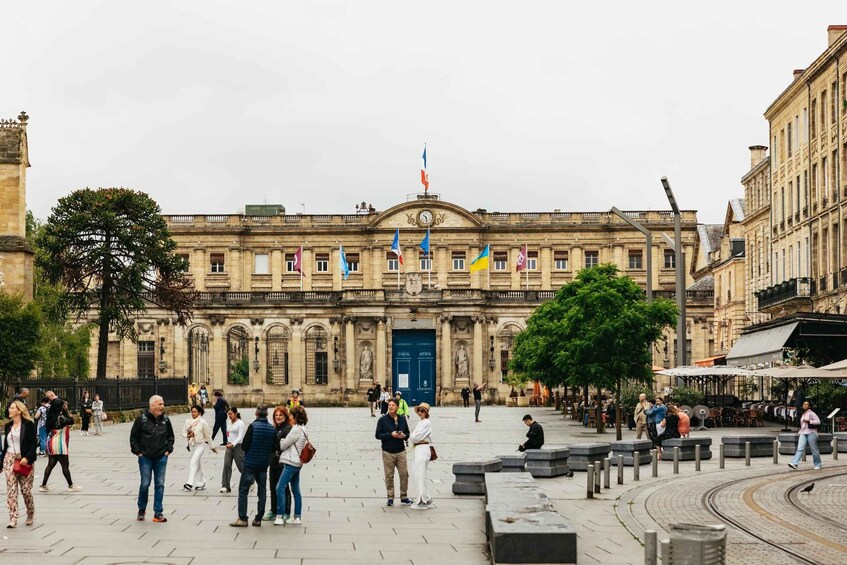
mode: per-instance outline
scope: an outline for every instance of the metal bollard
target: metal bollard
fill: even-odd
[[[673,474],[679,474],[679,463],[680,449],[676,445],[673,449]]]
[[[750,442],[745,442],[745,466],[750,466],[751,464],[751,446]]]
[[[610,488],[610,478],[611,462],[610,458],[604,458],[603,462],[604,480],[604,484],[603,488],[608,489]]]
[[[595,493],[601,493],[601,485],[602,463],[600,460],[596,460],[594,464],[595,469],[594,482],[594,489]]]
[[[806,451],[805,448],[802,454],[802,460],[804,463],[807,459]]]
[[[640,481],[640,453],[637,451],[633,451],[633,481]]]
[[[652,458],[652,477],[654,478],[658,477],[658,453],[656,449],[651,450]]]
[[[778,464],[779,462],[779,442],[776,438],[773,442],[773,464]]]
[[[644,533],[644,565],[657,565],[656,561],[657,557],[657,532],[653,530],[646,530]]]
[[[695,444],[695,471],[701,471],[701,447],[698,443],[696,446]]]
[[[593,499],[594,491],[593,485],[594,481],[594,465],[587,465],[587,499]]]
[[[670,540],[662,540],[660,543],[660,558],[663,565],[670,565]]]
[[[624,455],[618,455],[617,460],[617,485],[624,485]]]
[[[833,460],[838,460],[838,438],[835,436],[833,436],[832,441],[832,456]]]
[[[719,468],[721,469],[725,469],[725,447],[723,443],[722,442],[719,446]]]

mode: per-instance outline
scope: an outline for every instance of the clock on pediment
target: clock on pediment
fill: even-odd
[[[425,210],[420,211],[417,218],[419,225],[425,226],[429,226],[433,222],[434,216],[433,212],[427,209],[423,209]]]

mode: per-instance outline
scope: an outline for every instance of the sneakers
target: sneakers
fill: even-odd
[[[296,517],[289,518],[285,520],[285,524],[288,525],[302,525],[302,522],[300,517],[294,516]]]
[[[252,524],[253,526],[260,527],[262,526],[262,518],[261,518],[257,516],[253,519]]]
[[[193,490],[193,486],[187,483],[183,485],[183,490],[185,491],[189,491],[189,492]]]
[[[156,513],[152,521],[156,523],[162,523],[167,522],[167,518],[161,513]]]
[[[229,524],[232,527],[247,527],[249,523],[245,520],[239,518],[235,521]]]
[[[794,463],[789,462],[788,465],[792,470],[796,470],[798,469],[798,465]]]
[[[264,516],[263,521],[273,521],[275,518],[275,514],[271,511],[270,511]]]
[[[412,505],[413,503],[413,501],[407,497],[401,499],[401,503],[404,505]]]
[[[281,525],[285,525],[285,521],[282,515],[276,515],[274,522],[274,525],[278,526]]]
[[[393,507],[394,503],[394,500],[392,499],[388,499],[386,505],[388,507]]]
[[[39,485],[39,491],[42,492],[49,492],[50,490],[50,488],[49,487],[45,485],[41,485],[40,487]]]
[[[820,466],[816,466],[815,465],[814,470],[820,470],[822,469],[822,465],[818,465]]]
[[[82,489],[83,488],[77,485],[71,485],[67,490],[67,492],[72,492],[70,493],[76,492],[80,492]]]
[[[223,487],[218,491],[221,493],[230,493],[231,491],[231,489],[227,487]]]
[[[139,511],[137,515],[137,521],[144,521],[145,519],[146,512],[144,511]]]
[[[199,491],[206,490],[206,486],[205,484],[194,487],[196,491]]]

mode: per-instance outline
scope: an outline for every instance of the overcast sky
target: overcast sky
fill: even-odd
[[[20,2],[2,12],[6,21],[0,40],[0,115],[14,118],[22,108],[30,113],[28,203],[37,216],[45,219],[58,198],[81,186],[125,186],[149,193],[166,213],[233,213],[248,203],[282,203],[290,213],[350,213],[362,199],[383,210],[420,191],[420,153],[427,142],[431,190],[464,207],[501,211],[667,209],[659,178],[668,175],[681,207],[698,210],[701,223],[722,223],[727,200],[743,196],[739,179],[750,168],[748,145],[768,143],[768,128],[762,112],[790,82],[793,69],[808,66],[826,47],[826,25],[847,23],[843,2],[734,1],[730,2],[402,2],[398,1],[102,2]]]

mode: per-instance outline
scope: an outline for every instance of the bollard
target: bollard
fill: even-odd
[[[725,469],[725,447],[723,443],[721,443],[719,447],[719,468],[721,469]]]
[[[656,449],[651,450],[652,458],[652,477],[654,478],[658,477],[658,453]]]
[[[805,462],[807,460],[806,455],[806,451],[805,448],[802,454],[802,461]]]
[[[663,565],[670,565],[670,540],[662,540],[660,543],[660,557]]]
[[[751,464],[751,446],[750,442],[745,442],[745,466],[749,467]]]
[[[699,444],[695,445],[695,471],[700,471],[701,469],[701,447]]]
[[[832,456],[833,460],[838,460],[838,438],[835,436],[833,436],[832,441]]]
[[[675,474],[679,474],[679,458],[680,452],[679,454],[680,448],[675,446],[673,449],[673,473]]]
[[[617,459],[617,485],[624,485],[624,455],[619,455]]]
[[[594,465],[587,465],[587,499],[593,499],[594,491],[593,485],[594,481]]]
[[[644,565],[656,565],[657,553],[657,532],[654,530],[646,530],[644,533]]]
[[[594,493],[601,493],[601,485],[602,463],[599,459],[594,464],[595,469],[594,482]]]
[[[773,442],[773,464],[778,464],[779,462],[779,442],[776,438]]]
[[[634,459],[633,464],[633,481],[640,481],[640,454],[638,451],[634,451],[633,454]]]
[[[604,458],[603,462],[604,480],[604,484],[603,488],[608,489],[610,488],[610,478],[611,462],[610,458]]]

